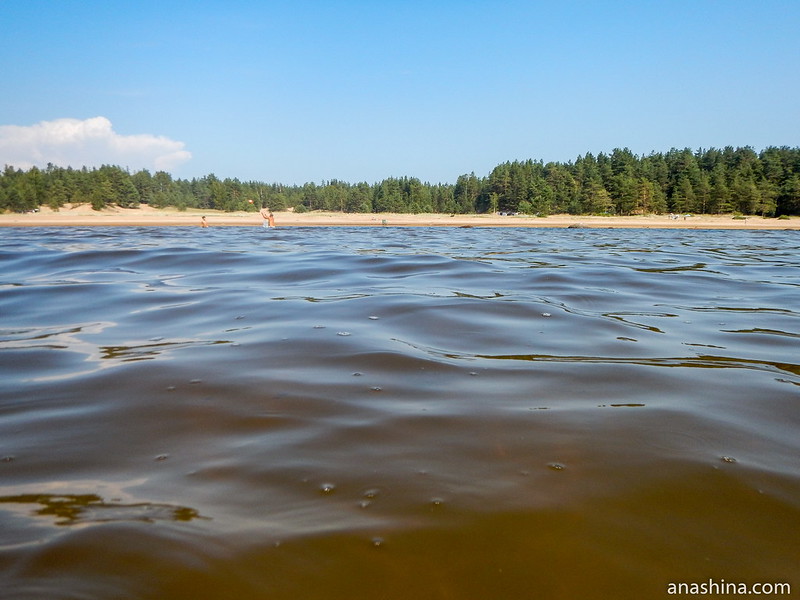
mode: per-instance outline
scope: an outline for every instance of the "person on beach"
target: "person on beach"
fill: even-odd
[[[204,216],[201,217],[201,222],[200,226],[203,228],[205,228],[209,227],[208,222],[207,224],[206,217]]]

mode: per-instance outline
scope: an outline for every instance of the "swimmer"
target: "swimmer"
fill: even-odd
[[[207,224],[206,217],[202,215],[200,227],[205,228],[209,227],[208,222]]]

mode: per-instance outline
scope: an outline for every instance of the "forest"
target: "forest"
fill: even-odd
[[[314,210],[369,213],[518,213],[542,216],[565,213],[573,214],[622,215],[675,213],[684,214],[735,214],[774,217],[800,214],[800,148],[770,147],[758,152],[748,147],[691,150],[682,148],[638,157],[626,148],[598,154],[588,153],[571,162],[516,161],[499,164],[487,176],[479,177],[472,173],[459,176],[455,182],[431,184],[414,177],[391,177],[375,183],[350,183],[334,180],[299,185],[220,179],[211,173],[203,178],[175,179],[167,172],[133,171],[108,165],[97,168],[32,167],[26,171],[6,165],[0,176],[0,212],[27,212],[45,205],[55,210],[69,203],[89,203],[98,210],[111,205],[134,208],[143,203],[156,207],[216,209],[226,211],[256,211],[264,205],[274,210],[292,209],[299,212]]]

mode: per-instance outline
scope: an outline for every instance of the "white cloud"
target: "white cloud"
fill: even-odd
[[[82,120],[67,118],[41,122],[30,126],[0,125],[0,165],[11,165],[17,168],[28,169],[33,166],[45,167],[48,163],[65,167],[98,167],[104,164],[117,165],[135,170],[144,169],[169,171],[191,159],[191,153],[184,149],[185,144],[165,137],[147,134],[123,135],[114,132],[110,120],[101,116]]]

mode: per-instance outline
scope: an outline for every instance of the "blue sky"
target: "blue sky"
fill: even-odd
[[[549,1],[352,1],[284,2],[229,0],[223,2],[0,0],[0,82],[0,162],[28,169],[31,164],[115,164],[132,169],[163,169],[182,179],[206,175],[291,184],[336,180],[376,182],[391,176],[413,176],[429,182],[453,182],[462,173],[488,174],[495,165],[510,160],[570,161],[581,155],[628,147],[638,155],[678,148],[798,146],[800,135],[800,2],[767,0],[591,2]]]

